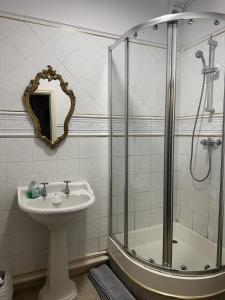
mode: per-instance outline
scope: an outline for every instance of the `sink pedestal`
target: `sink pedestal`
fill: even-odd
[[[65,228],[59,227],[52,227],[48,226],[50,234],[50,242],[49,253],[48,268],[46,284],[41,290],[39,294],[39,300],[72,300],[76,299],[78,295],[76,286],[74,282],[69,278],[68,263],[67,238],[66,232]]]
[[[68,263],[67,238],[66,231],[67,224],[71,222],[75,222],[79,220],[82,211],[94,204],[95,200],[94,194],[90,186],[85,180],[81,182],[70,183],[70,191],[69,195],[64,193],[65,187],[65,183],[57,182],[48,184],[48,192],[45,198],[41,196],[31,200],[27,196],[27,187],[18,187],[18,202],[20,209],[28,213],[33,220],[47,227],[50,233],[50,241],[48,267],[47,278],[45,286],[41,289],[38,300],[73,300],[78,298],[77,288],[74,282],[69,278]]]

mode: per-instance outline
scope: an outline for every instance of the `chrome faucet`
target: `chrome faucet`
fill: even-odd
[[[46,185],[48,185],[48,182],[44,182],[40,184],[44,185],[43,186],[41,193],[41,195],[45,198],[47,196],[47,192]]]
[[[64,190],[64,192],[67,196],[68,195],[70,194],[69,183],[72,181],[66,180],[63,182],[67,185],[66,186]]]

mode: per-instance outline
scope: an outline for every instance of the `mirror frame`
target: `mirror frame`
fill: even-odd
[[[61,75],[57,74],[55,70],[53,70],[52,66],[48,65],[47,69],[43,69],[42,72],[37,73],[34,79],[30,80],[29,84],[26,88],[22,97],[22,100],[25,108],[32,120],[34,124],[35,135],[46,143],[49,147],[53,149],[57,146],[67,137],[68,133],[68,125],[70,121],[75,109],[76,99],[74,94],[72,90],[68,88],[68,83],[64,81]],[[40,83],[40,79],[46,79],[49,81],[55,80],[59,80],[61,89],[69,96],[71,103],[70,109],[65,119],[64,124],[64,133],[60,136],[53,142],[45,136],[41,135],[41,128],[40,123],[37,117],[33,111],[31,107],[29,99],[30,95],[34,93],[37,90]]]

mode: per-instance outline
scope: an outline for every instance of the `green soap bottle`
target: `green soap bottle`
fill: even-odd
[[[40,190],[38,185],[35,179],[35,175],[33,175],[32,178],[32,180],[29,185],[27,193],[28,198],[33,199],[39,197],[40,194]]]

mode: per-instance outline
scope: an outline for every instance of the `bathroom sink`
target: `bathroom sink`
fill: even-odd
[[[28,213],[41,214],[55,214],[68,213],[77,211],[82,210],[88,207],[94,203],[95,199],[93,192],[90,186],[87,182],[80,182],[70,183],[70,194],[66,195],[63,191],[65,187],[64,183],[59,183],[50,183],[47,187],[48,193],[46,197],[40,196],[34,199],[29,199],[26,194],[27,187],[18,187],[18,202],[20,209]]]
[[[77,291],[75,283],[69,279],[68,266],[67,240],[66,231],[66,224],[79,218],[81,211],[86,209],[95,202],[95,196],[89,184],[85,181],[81,182],[75,182],[69,183],[69,194],[65,194],[65,184],[58,182],[48,184],[46,188],[47,189],[47,193],[46,197],[40,196],[34,199],[28,198],[26,194],[27,190],[27,187],[18,187],[17,191],[18,195],[18,204],[21,210],[29,214],[30,217],[37,222],[48,227],[50,234],[49,261],[46,284],[39,293],[39,300],[54,300],[58,299],[63,300],[72,300],[77,298]]]

